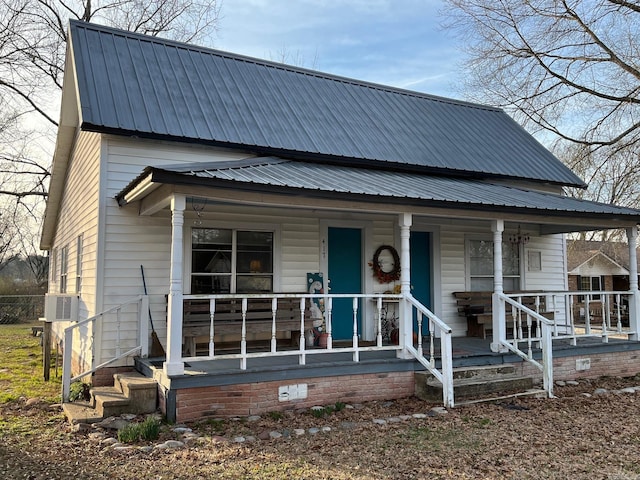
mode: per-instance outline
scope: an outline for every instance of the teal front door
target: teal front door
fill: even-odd
[[[328,227],[328,273],[330,294],[350,294],[362,292],[362,229]],[[332,317],[332,338],[338,340],[351,339],[353,335],[353,300],[349,298],[335,298],[333,302]],[[357,319],[358,331],[360,335],[361,325],[361,314],[362,302],[360,301]]]
[[[417,300],[430,310],[432,309],[431,288],[431,240],[429,232],[412,231],[410,238],[410,248],[411,260],[410,264],[411,280],[411,293]],[[417,316],[414,310],[414,331],[417,331]],[[423,323],[423,334],[426,334],[428,330],[428,322]]]

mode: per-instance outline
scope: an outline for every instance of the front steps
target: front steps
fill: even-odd
[[[454,400],[456,405],[492,400],[510,395],[538,394],[541,390],[534,390],[534,378],[521,376],[517,374],[515,366],[510,365],[470,367],[454,369]],[[426,401],[435,402],[441,402],[443,397],[442,384],[438,381],[427,371],[415,372],[416,396]]]
[[[143,376],[137,373],[116,373],[114,377],[114,387],[100,387],[92,388],[90,392],[92,399],[88,402],[76,402],[63,404],[63,409],[70,423],[96,423],[107,417],[120,415],[124,413],[141,414],[154,412],[157,408],[157,385],[155,380]]]

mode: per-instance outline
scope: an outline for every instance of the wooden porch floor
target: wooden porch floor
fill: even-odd
[[[246,371],[240,368],[240,359],[197,360],[185,363],[185,375],[170,378],[171,389],[271,381],[290,380],[326,376],[328,372],[332,375],[351,375],[424,370],[423,366],[415,360],[397,359],[395,351],[360,351],[360,362],[354,362],[352,352],[336,352],[306,355],[306,365],[298,365],[298,355],[252,358],[248,358]],[[510,353],[496,353],[490,351],[490,340],[472,337],[455,337],[452,341],[454,368],[508,364],[522,361],[517,355]],[[579,338],[576,346],[571,345],[568,340],[555,340],[553,354],[556,358],[640,350],[640,343],[611,337],[608,343],[603,343],[600,338]],[[163,358],[138,358],[136,362],[136,369],[146,376],[152,377],[155,371],[162,369]],[[541,355],[540,350],[534,349],[534,358]],[[437,363],[439,368],[439,357]]]

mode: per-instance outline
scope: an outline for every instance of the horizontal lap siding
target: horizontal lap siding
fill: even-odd
[[[100,153],[100,135],[81,131],[75,145],[68,168],[64,192],[61,200],[57,226],[53,243],[57,255],[58,271],[60,267],[60,252],[63,247],[68,246],[67,293],[80,293],[79,318],[84,319],[95,313],[96,299],[97,247]],[[81,234],[83,238],[81,262],[81,285],[80,292],[76,292],[77,239]],[[87,342],[81,344],[76,337],[73,348],[81,363],[91,362]],[[56,275],[55,282],[49,285],[49,293],[58,293],[60,288],[59,275]],[[54,334],[61,337],[64,324],[54,324]]]
[[[150,299],[151,315],[155,329],[162,340],[166,339],[166,296],[169,290],[171,231],[171,218],[169,212],[162,212],[152,217],[145,217],[137,215],[137,205],[120,208],[113,197],[149,166],[159,167],[181,163],[224,161],[245,157],[249,155],[232,154],[156,142],[106,137],[108,162],[107,169],[105,229],[103,304],[105,310],[118,305],[144,292],[140,266],[143,264],[147,289]],[[122,316],[121,349],[136,345],[138,327],[135,312]],[[104,322],[102,334],[102,359],[108,358],[115,350],[117,323],[112,317]],[[193,224],[193,220],[185,220],[185,226]]]
[[[136,204],[120,208],[114,199],[115,195],[149,165],[159,166],[187,162],[208,162],[246,157],[212,149],[200,149],[108,138],[108,185],[106,197],[106,224],[104,262],[104,309],[112,307],[143,292],[140,265],[144,266],[154,325],[163,343],[166,337],[166,295],[169,289],[171,228],[170,212],[164,211],[150,217],[138,216]],[[321,217],[316,213],[306,210],[229,206],[210,206],[202,212],[200,219],[203,227],[273,229],[279,242],[276,246],[276,292],[304,292],[306,288],[306,273],[320,271],[320,229]],[[383,243],[393,243],[395,216],[374,221],[372,249]],[[116,325],[110,319],[104,326],[102,347],[106,355],[112,351]],[[188,206],[185,215],[185,246],[189,243],[189,233],[198,217]],[[133,319],[125,329],[130,336],[136,336],[137,328]],[[327,214],[325,219],[344,221],[345,215]],[[384,290],[386,286],[376,284],[375,289]],[[365,261],[374,254],[367,251]]]
[[[467,326],[465,318],[459,315],[457,305],[452,293],[458,291],[464,291],[469,288],[466,284],[465,247],[465,237],[492,239],[491,222],[481,222],[456,225],[442,225],[440,230],[441,268],[440,279],[442,290],[442,319],[452,327],[455,335],[465,335]],[[565,280],[563,239],[562,235],[538,236],[532,233],[529,241],[521,252],[525,257],[521,263],[525,290],[564,290]],[[541,251],[542,268],[540,272],[527,272],[527,255],[529,250]],[[507,231],[503,234],[506,240],[511,232]]]

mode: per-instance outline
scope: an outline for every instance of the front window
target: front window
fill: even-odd
[[[469,263],[469,287],[470,291],[493,291],[494,287],[493,262],[493,241],[473,239],[467,239],[467,247]],[[503,269],[503,287],[505,291],[515,291],[520,290],[520,257],[519,246],[504,241],[502,245]]]
[[[227,229],[193,228],[191,239],[191,294],[232,293],[268,293],[273,291],[273,232],[263,232]]]

